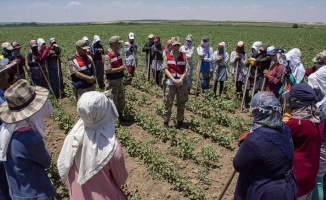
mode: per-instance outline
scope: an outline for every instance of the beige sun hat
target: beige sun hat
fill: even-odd
[[[49,91],[45,88],[38,86],[30,86],[29,82],[24,79],[20,79],[13,85],[9,89],[8,88],[4,94],[6,101],[0,105],[0,119],[4,122],[10,124],[19,122],[32,116],[40,110],[44,105],[49,95]]]

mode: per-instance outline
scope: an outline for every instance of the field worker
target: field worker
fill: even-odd
[[[291,71],[291,73],[294,77],[297,84],[298,83],[303,82],[303,80],[305,73],[305,69],[302,63],[301,62],[301,51],[297,48],[293,48],[295,49],[292,49],[285,54],[286,59],[289,67],[290,67]]]
[[[87,54],[92,56],[93,51],[92,53],[92,47],[88,37],[87,36],[83,36],[82,39],[83,40],[84,40],[89,48],[88,50],[87,48]]]
[[[316,55],[312,60],[313,64],[314,63],[312,67],[308,68],[305,73],[306,76],[310,76],[311,74],[315,72],[321,67],[326,64],[325,61],[326,50],[325,50],[321,52]]]
[[[319,167],[320,153],[323,134],[324,129],[324,125],[321,120],[321,113],[320,111],[313,102],[315,100],[316,94],[312,87],[305,83],[299,83],[294,85],[288,92],[282,94],[283,98],[288,100],[290,111],[291,118],[286,123],[290,128],[294,145],[294,165],[293,169],[298,185],[298,199],[311,199],[313,189],[315,188],[317,175]]]
[[[51,87],[54,93],[57,98],[61,96],[59,95],[60,89],[62,93],[64,87],[63,82],[63,76],[62,72],[60,59],[61,55],[61,49],[57,44],[57,42],[55,38],[50,38],[49,43],[50,44],[48,60],[48,69]]]
[[[144,46],[142,50],[142,52],[146,52],[146,56],[145,61],[146,65],[145,67],[147,74],[147,79],[151,78],[150,77],[150,67],[152,64],[153,58],[151,50],[152,50],[152,46],[154,45],[154,36],[153,34],[149,34],[148,39],[148,41]]]
[[[4,161],[4,165],[12,199],[35,199],[42,200],[55,199],[56,192],[52,185],[47,173],[45,169],[50,167],[51,161],[50,151],[46,149],[43,139],[46,135],[45,133],[46,125],[43,120],[53,113],[53,107],[48,99],[49,91],[45,88],[37,86],[33,87],[24,79],[20,79],[3,94],[7,101],[0,105],[0,117],[3,122],[0,135],[1,146],[0,151],[0,160]]]
[[[94,91],[96,89],[95,82],[96,84],[95,71],[95,67],[92,60],[91,56],[87,54],[87,50],[90,48],[84,40],[78,40],[76,43],[76,53],[70,58],[69,59],[69,68],[72,81],[73,91],[75,95],[77,102],[83,93],[90,91]]]
[[[236,84],[236,91],[240,98],[241,96],[242,98],[242,86],[245,82],[247,71],[247,67],[246,69],[245,65],[247,61],[247,57],[246,54],[244,50],[245,48],[245,44],[243,41],[239,41],[235,50],[231,52],[230,59],[231,67],[231,71],[233,78],[233,79]]]
[[[60,177],[64,181],[68,180],[70,200],[114,200],[128,200],[120,186],[126,182],[128,175],[125,165],[122,149],[115,135],[115,127],[114,122],[118,114],[113,101],[109,99],[102,93],[95,91],[83,93],[77,104],[77,110],[80,118],[66,137],[58,159],[57,165]]]
[[[240,144],[238,151],[233,160],[233,165],[235,169],[239,174],[234,195],[234,200],[263,200],[268,199],[273,200],[277,199],[288,200],[296,200],[298,190],[294,174],[292,169],[294,160],[294,146],[291,137],[291,131],[287,125],[282,122],[282,107],[278,99],[270,92],[263,91],[255,94],[251,101],[252,114],[253,118],[253,124],[249,134]]]
[[[100,89],[104,89],[105,88],[104,77],[104,65],[103,61],[104,49],[103,45],[102,45],[100,37],[98,35],[94,35],[94,39],[92,45],[92,52],[93,58],[92,56],[95,65],[96,75],[97,82]]]
[[[193,55],[194,51],[193,40],[193,36],[190,34],[189,33],[185,39],[184,46],[183,44],[180,48],[180,51],[185,54],[186,54],[188,66],[187,78],[188,82],[188,94],[190,94],[190,91],[192,87],[192,83],[193,67]]]
[[[163,58],[164,57],[166,53],[170,53],[171,49],[172,51],[172,46],[171,41],[169,38],[166,42],[166,44],[164,48],[163,54]]]
[[[282,86],[281,78],[282,78],[283,73],[285,65],[284,52],[286,51],[282,48],[275,48],[267,51],[267,53],[271,58],[271,62],[272,60],[271,66],[269,70],[264,70],[265,82],[265,90],[273,92],[274,95],[278,98],[283,91],[279,92]]]
[[[17,61],[17,65],[16,67],[12,67],[11,69],[15,75],[18,79],[25,79],[25,72],[24,67],[26,64],[26,58],[22,55],[20,51],[21,51],[22,46],[18,43],[17,42],[13,42],[12,44],[13,48],[12,52],[12,56],[14,56],[16,63]]]
[[[218,81],[220,83],[219,86],[219,91],[218,96],[221,96],[223,91],[224,85],[224,81],[228,80],[227,79],[228,62],[229,56],[227,52],[226,51],[226,46],[225,42],[220,42],[217,46],[217,51],[214,51],[212,58],[214,67],[213,66],[214,71],[213,74],[215,74],[214,77],[214,94],[216,98],[217,85]]]
[[[124,118],[123,114],[122,114],[125,107],[125,95],[123,79],[124,75],[124,70],[128,70],[125,64],[123,64],[122,56],[119,52],[120,47],[123,45],[123,41],[122,41],[120,36],[113,36],[109,39],[109,43],[110,47],[107,53],[104,57],[104,67],[106,75],[107,83],[106,91],[107,90],[112,90],[114,104],[116,105],[119,115],[119,121],[122,122],[127,122],[128,120]]]
[[[313,88],[316,93],[317,97],[317,101],[316,106],[320,109],[322,122],[324,123],[324,128],[323,132],[322,143],[320,151],[319,168],[317,175],[316,182],[316,186],[313,192],[313,198],[311,199],[315,200],[324,199],[325,194],[323,190],[324,185],[323,178],[325,176],[326,170],[326,128],[325,130],[326,122],[326,51],[324,51],[319,53],[316,57],[317,57],[315,61],[318,62],[318,65],[321,66],[316,72],[311,74],[308,78],[308,84]]]
[[[164,61],[163,66],[165,74],[167,78],[166,84],[168,89],[164,95],[164,103],[165,109],[163,114],[164,122],[164,126],[168,128],[169,126],[169,122],[172,108],[175,96],[176,96],[177,100],[177,123],[176,128],[181,130],[184,119],[184,115],[185,105],[188,100],[187,81],[187,59],[185,54],[179,51],[180,47],[180,41],[179,37],[172,37],[171,40],[172,47],[172,51],[164,56]]]
[[[208,37],[204,36],[201,41],[201,43],[197,48],[197,53],[199,57],[199,62],[198,69],[200,72],[200,79],[201,91],[203,94],[205,90],[209,89],[210,76],[210,72],[212,68],[212,63],[213,48],[210,46]]]
[[[4,94],[5,90],[9,87],[9,83],[8,80],[9,76],[8,71],[11,67],[15,67],[14,65],[15,63],[8,64],[9,60],[7,58],[3,58],[0,62],[0,105],[6,101]],[[3,161],[0,161],[0,199],[6,200],[10,200],[11,198],[9,194],[9,189],[6,175],[4,166]],[[0,126],[2,125],[2,121],[0,119]]]
[[[154,76],[156,80],[155,80],[157,87],[161,87],[163,72],[162,73],[163,67],[162,69],[163,59],[163,47],[160,41],[160,37],[159,36],[155,36],[154,39],[154,45],[152,46],[152,50],[151,50],[153,58],[154,59],[152,63],[153,76]]]
[[[262,90],[262,88],[264,80],[264,75],[263,71],[266,70],[268,70],[271,64],[271,59],[269,55],[267,53],[267,49],[270,45],[266,43],[263,43],[259,48],[259,56],[255,59],[254,64],[255,65],[258,67],[258,77],[259,75],[258,82],[258,86],[259,90]]]
[[[249,71],[247,72],[251,74],[250,75],[246,81],[246,90],[244,96],[244,102],[243,109],[247,109],[249,108],[250,98],[249,94],[251,90],[251,93],[253,96],[260,88],[259,89],[258,78],[258,71],[259,69],[255,62],[255,59],[260,55],[260,51],[259,49],[262,44],[262,42],[260,41],[255,41],[252,45],[251,49],[251,53],[249,55],[246,63],[246,67],[250,68],[250,73]],[[254,93],[252,93],[253,89],[254,91]],[[251,67],[251,68],[249,67],[250,65]],[[257,75],[256,73],[257,71]],[[256,83],[255,81],[256,79]]]
[[[40,84],[40,80],[43,75],[42,75],[40,67],[38,64],[41,60],[41,56],[38,50],[38,46],[36,40],[31,40],[29,43],[30,47],[30,50],[27,54],[26,58],[27,64],[29,68],[29,72],[31,76],[33,83],[33,85],[39,86]]]
[[[49,81],[48,66],[48,62],[49,48],[46,44],[45,40],[42,38],[38,38],[37,40],[38,50],[40,54],[41,58],[40,62],[39,60],[38,62],[42,68],[42,69],[44,73],[45,77],[44,78],[43,73],[40,80],[40,86],[44,87],[48,89],[49,89],[49,86],[46,80],[48,79]]]
[[[126,60],[126,65],[129,73],[133,78],[135,75],[135,67],[138,66],[138,46],[136,42],[135,44],[135,34],[132,32],[130,32],[128,36],[128,41],[124,43],[124,48]],[[129,80],[131,83],[132,77],[131,80]]]
[[[9,42],[6,42],[2,43],[2,53],[3,57],[8,59],[10,64],[12,62],[17,62],[18,64],[19,60],[15,58],[16,57],[12,55],[14,47],[13,49],[13,47]],[[9,78],[8,80],[10,84],[13,84],[14,81],[17,80],[18,77],[16,76],[15,78],[15,71],[12,67],[8,72],[9,76]]]

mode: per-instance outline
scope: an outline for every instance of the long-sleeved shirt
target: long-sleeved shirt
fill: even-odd
[[[46,149],[41,135],[37,133],[32,130],[26,130],[21,131],[17,130],[13,134],[7,150],[7,159],[4,163],[11,195],[13,199],[26,200],[30,199],[37,200],[41,200],[48,199],[55,196],[55,191],[45,171],[46,168],[50,167],[51,160],[50,155]]]
[[[70,193],[70,200],[79,200],[83,199],[88,200],[88,199],[105,200],[127,200],[127,198],[122,190],[120,186],[126,182],[128,175],[125,165],[125,163],[120,144],[117,144],[117,147],[112,158],[110,160],[104,167],[91,178],[81,186],[77,181],[78,175],[78,169],[75,162],[70,169],[69,173],[68,178]]]
[[[193,62],[193,57],[194,49],[193,45],[191,48],[185,49],[185,47],[183,44],[180,48],[180,52],[181,52],[185,54],[186,54],[187,61],[189,62]]]

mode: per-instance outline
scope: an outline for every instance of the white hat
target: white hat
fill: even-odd
[[[154,38],[154,35],[153,34],[149,34],[148,38]]]
[[[135,37],[134,33],[132,32],[130,32],[128,36],[129,39],[134,39]]]

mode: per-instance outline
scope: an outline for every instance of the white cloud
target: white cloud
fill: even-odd
[[[82,4],[80,2],[74,1],[69,2],[66,6],[71,7],[81,6]]]
[[[316,9],[315,8],[314,6],[311,6],[307,9],[312,10]]]

